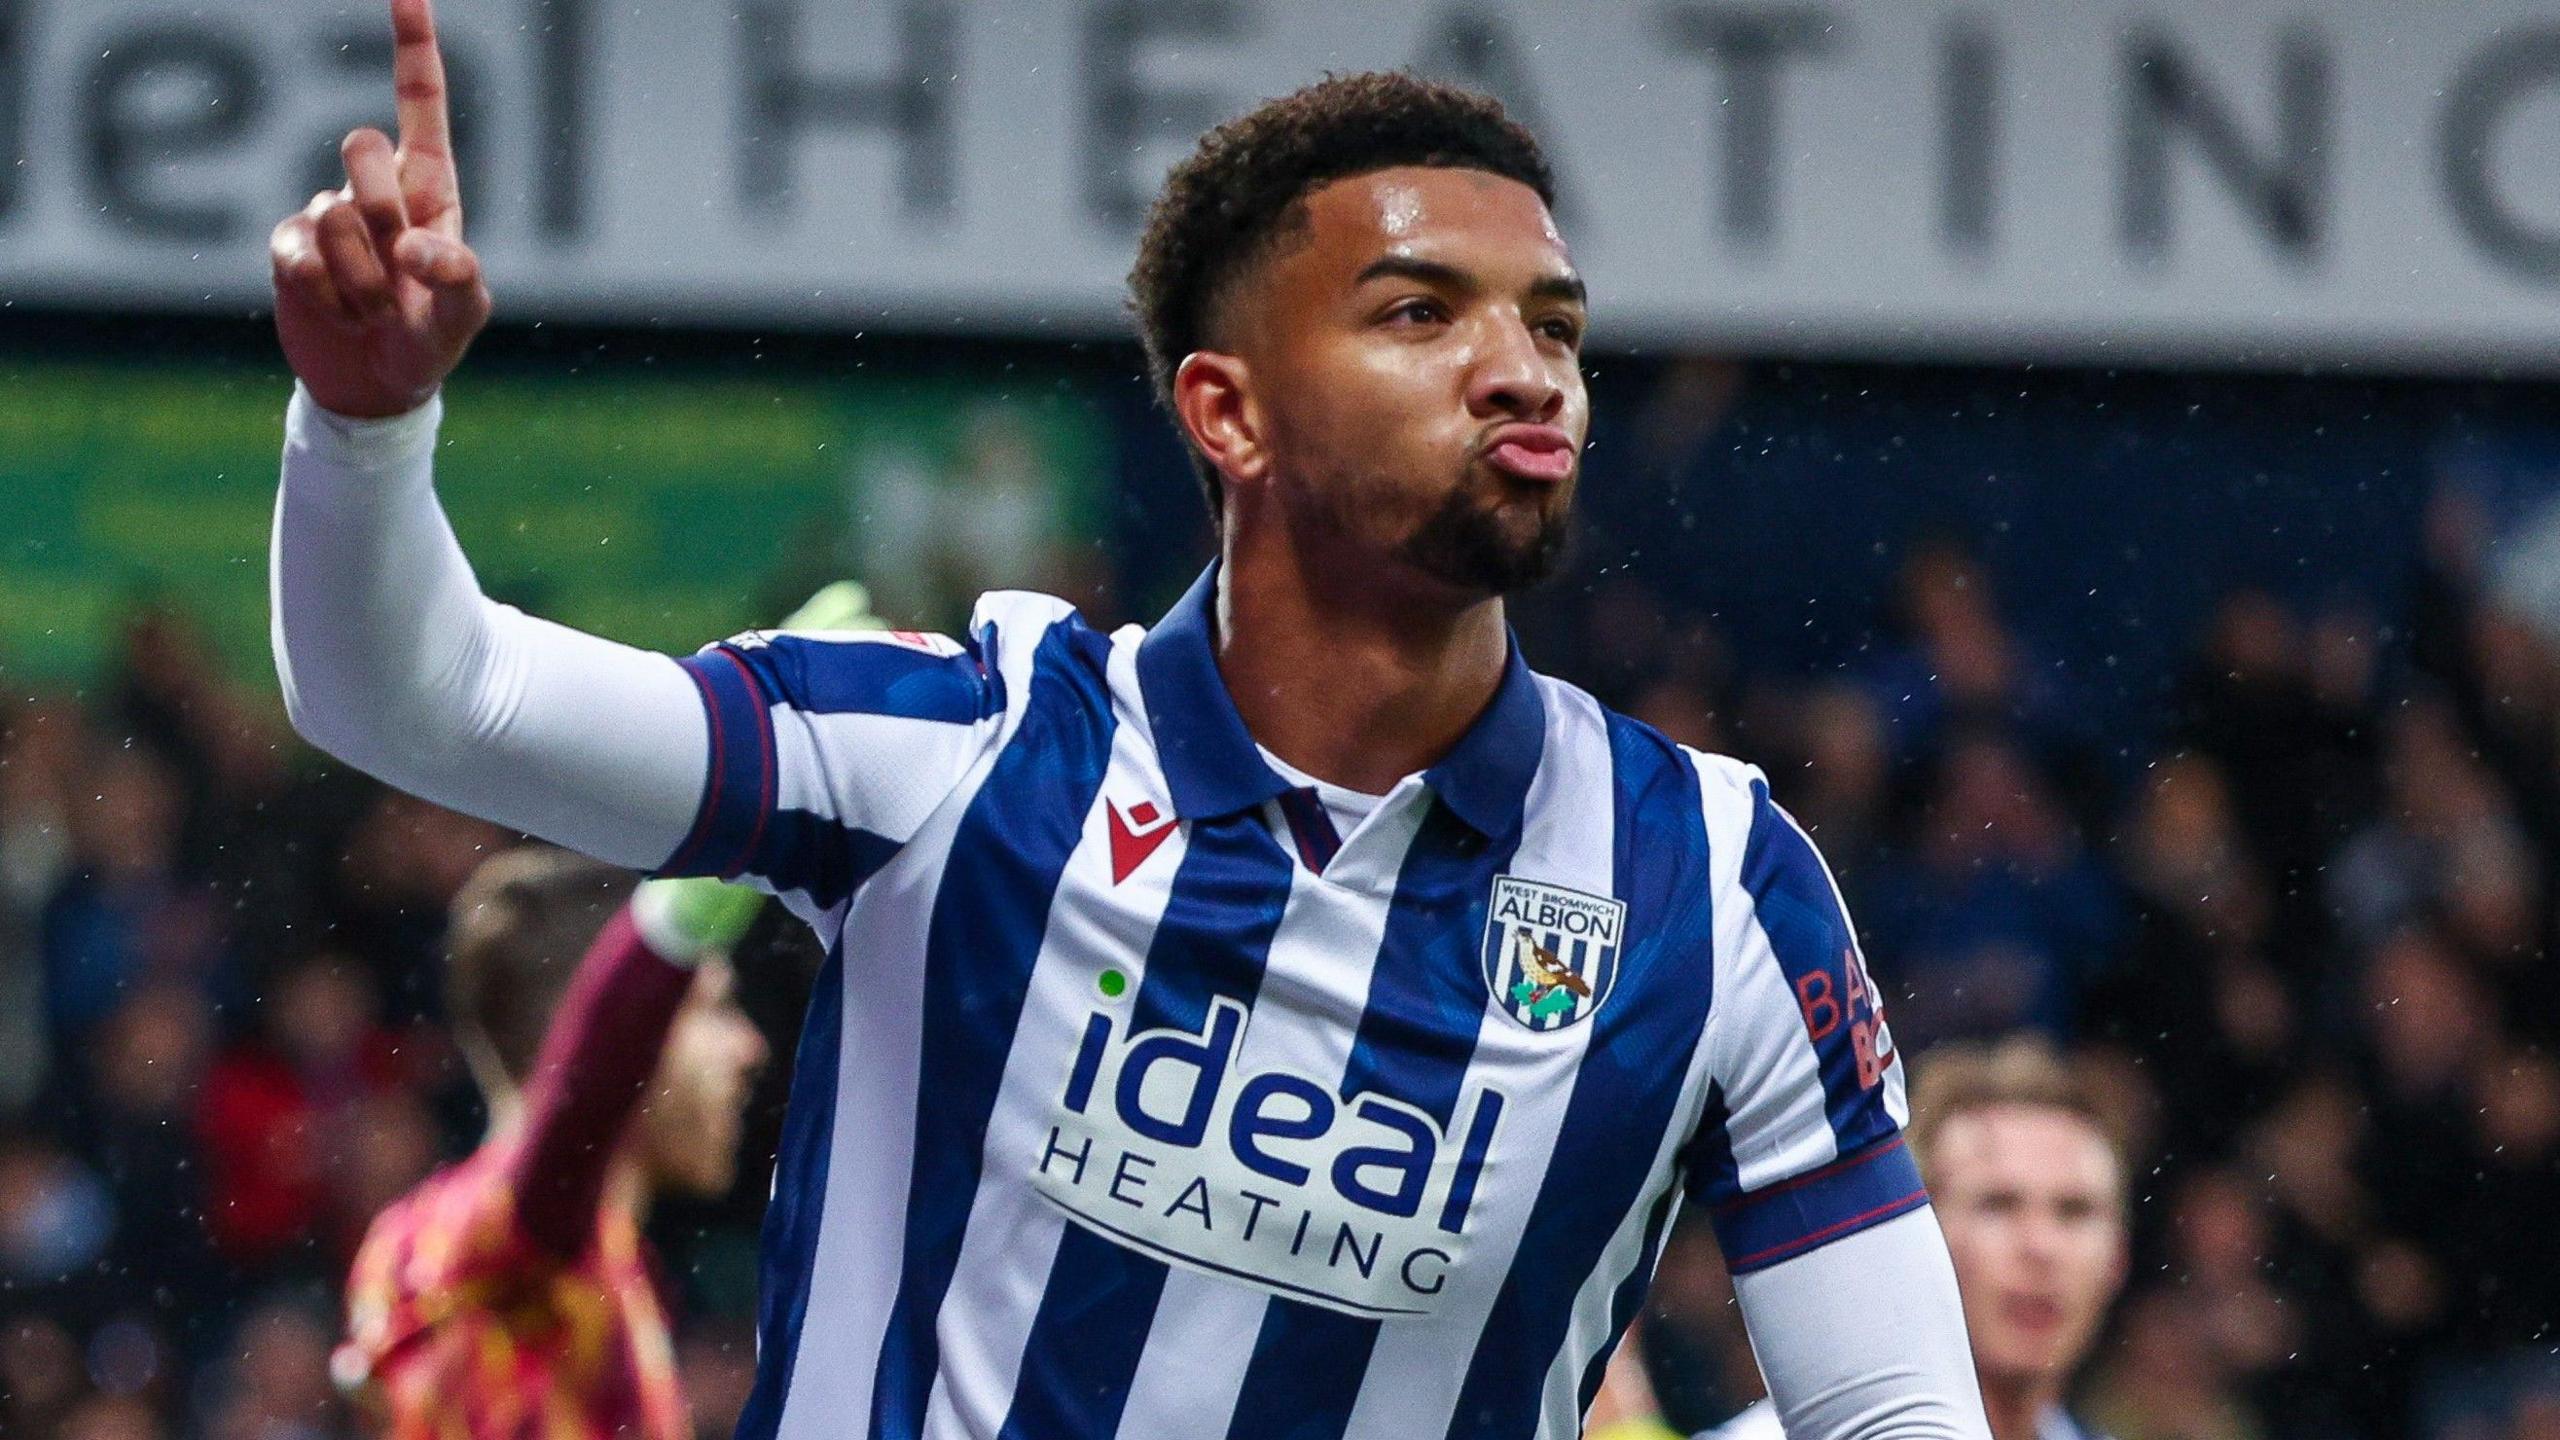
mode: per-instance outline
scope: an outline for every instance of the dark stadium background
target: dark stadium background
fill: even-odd
[[[1897,361],[1891,339],[1716,348],[1614,341],[1603,287],[1581,528],[1570,572],[1517,610],[1529,658],[1677,736],[1760,763],[1838,869],[1908,1059],[1947,1037],[2040,1029],[2100,1075],[2139,1156],[2134,1279],[2077,1393],[2088,1419],[2127,1440],[2553,1440],[2560,1427],[2560,611],[2560,387],[2414,342],[2398,356],[2095,368],[2084,344],[2055,360]],[[391,794],[305,749],[283,724],[264,642],[265,519],[288,380],[255,307],[16,297],[0,243],[0,1436],[45,1440],[326,1440],[357,1431],[327,1369],[343,1263],[370,1210],[473,1141],[480,1116],[437,1017],[440,908],[475,860],[513,837]],[[902,623],[955,627],[980,583],[1053,588],[1108,622],[1152,620],[1203,563],[1208,531],[1190,475],[1124,341],[1052,339],[1043,325],[759,324],[709,314],[655,325],[525,318],[500,287],[500,319],[455,382],[441,484],[493,592],[637,642],[681,649],[773,619],[821,580],[855,572]],[[756,1226],[812,955],[770,919],[743,956],[749,1005],[777,1044],[736,1195],[655,1214],[703,1435],[726,1436],[751,1365]],[[1676,1422],[1705,1426],[1753,1398],[1756,1381],[1705,1226],[1674,1239],[1646,1318],[1658,1383]],[[894,524],[913,563],[884,575],[866,546]]]

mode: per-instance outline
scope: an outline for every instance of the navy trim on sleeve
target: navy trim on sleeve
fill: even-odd
[[[775,801],[776,769],[770,702],[751,668],[733,650],[721,645],[677,662],[694,680],[702,696],[709,728],[708,777],[692,832],[658,873],[667,875],[716,875],[732,880],[748,867],[760,844]]]
[[[1741,1274],[1773,1265],[1928,1204],[1928,1194],[1902,1136],[1897,1133],[1819,1168],[1721,1204],[1710,1212],[1711,1222],[1732,1273]]]

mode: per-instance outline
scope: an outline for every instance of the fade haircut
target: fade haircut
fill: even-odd
[[[484,1090],[494,1093],[502,1083],[521,1086],[537,1060],[547,1027],[583,956],[609,918],[629,899],[636,878],[628,871],[553,847],[533,845],[502,853],[481,865],[455,895],[450,912],[445,995],[456,1037]]]
[[[1157,399],[1173,415],[1173,380],[1184,358],[1209,344],[1217,312],[1239,279],[1278,248],[1279,239],[1305,226],[1307,195],[1334,181],[1405,165],[1480,170],[1527,185],[1551,208],[1555,202],[1553,177],[1536,140],[1490,97],[1402,73],[1370,72],[1325,78],[1212,129],[1170,174],[1149,212],[1130,281],[1131,301]],[[1221,512],[1222,485],[1216,469],[1185,437],[1214,522]]]
[[[2040,1036],[2014,1035],[1994,1041],[1945,1043],[1931,1049],[1912,1079],[1907,1143],[1925,1173],[1937,1140],[1951,1121],[1964,1115],[1997,1108],[2025,1108],[2057,1112],[2078,1120],[2103,1141],[2115,1161],[2120,1179],[2130,1180],[2128,1145],[2123,1129],[2087,1076]]]

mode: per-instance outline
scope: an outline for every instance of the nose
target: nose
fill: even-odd
[[[761,1072],[770,1060],[770,1048],[761,1031],[753,1022],[742,1015],[736,1019],[738,1064],[741,1073],[751,1076]]]
[[[1562,411],[1566,392],[1556,372],[1554,359],[1543,351],[1530,328],[1517,313],[1490,316],[1468,380],[1467,404],[1478,418],[1552,423]]]
[[[2020,1227],[2018,1242],[2020,1256],[2025,1262],[2039,1271],[2049,1269],[2058,1259],[2064,1247],[2064,1224],[2059,1218],[2039,1214],[2028,1218]]]

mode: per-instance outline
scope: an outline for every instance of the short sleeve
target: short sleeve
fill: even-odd
[[[754,632],[717,644],[680,662],[699,690],[709,723],[708,774],[693,830],[657,873],[743,879],[784,896],[804,895],[821,911],[841,902],[898,853],[994,742],[1006,688],[990,653],[996,634],[990,623],[965,642],[913,632]]]
[[[1740,839],[1740,855],[1717,908],[1714,994],[1706,1035],[1711,1086],[1690,1162],[1689,1185],[1709,1215],[1732,1271],[1758,1270],[1923,1206],[1929,1198],[1901,1135],[1907,1114],[1902,1067],[1840,893],[1809,837],[1770,796],[1765,778],[1754,768],[1723,761],[1705,781],[1713,814],[1718,786],[1727,788],[1724,832]]]

